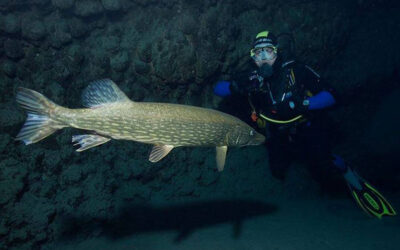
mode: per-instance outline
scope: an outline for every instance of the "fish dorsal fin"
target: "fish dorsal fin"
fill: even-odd
[[[149,157],[149,161],[155,163],[153,162],[157,162],[166,156],[174,147],[175,146],[169,145],[155,145],[152,149],[152,150]]]
[[[217,146],[216,149],[216,158],[217,168],[219,172],[223,171],[225,163],[227,150],[228,147],[226,146]]]
[[[101,79],[103,80],[98,80],[91,82],[87,88],[83,91],[82,96],[82,102],[85,107],[93,108],[107,104],[116,102],[120,102],[131,101],[118,87],[112,80],[108,79]]]

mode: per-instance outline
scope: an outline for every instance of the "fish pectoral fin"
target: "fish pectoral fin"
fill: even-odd
[[[154,163],[157,162],[166,156],[174,147],[175,146],[169,145],[155,145],[152,149],[152,150],[149,157],[149,161]]]
[[[226,146],[217,146],[216,149],[216,158],[217,168],[219,172],[223,171],[225,163],[227,150],[228,147]]]
[[[88,149],[105,143],[111,140],[112,139],[108,138],[98,135],[88,134],[86,135],[76,135],[72,136],[72,142],[75,143],[74,146],[79,145],[80,147],[75,151],[80,152]]]

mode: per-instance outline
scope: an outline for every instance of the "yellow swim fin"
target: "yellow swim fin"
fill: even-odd
[[[355,200],[358,205],[368,214],[372,216],[376,217],[380,219],[384,216],[395,216],[396,212],[389,202],[384,198],[382,194],[377,191],[377,189],[357,175],[357,174],[350,169],[346,170],[351,173],[345,173],[345,178],[350,189],[351,193]],[[356,185],[354,181],[354,177],[358,180]],[[351,178],[348,177],[350,174]]]

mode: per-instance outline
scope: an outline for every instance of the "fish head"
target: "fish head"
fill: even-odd
[[[240,146],[255,145],[259,145],[265,142],[265,136],[259,133],[254,129],[246,124],[241,124],[236,126],[235,126],[231,129],[227,135],[228,143],[229,146]]]

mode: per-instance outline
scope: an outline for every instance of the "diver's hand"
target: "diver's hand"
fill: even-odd
[[[227,81],[218,81],[214,88],[214,94],[221,97],[225,97],[230,95],[232,94],[230,89],[232,84],[231,82]]]
[[[256,70],[255,70],[251,72],[248,78],[248,82],[247,82],[245,87],[247,92],[253,92],[258,90],[261,86],[263,82],[263,78],[260,76]]]

